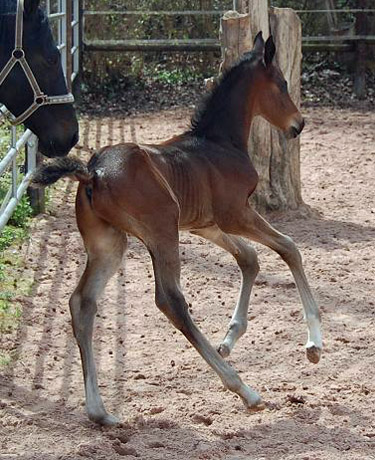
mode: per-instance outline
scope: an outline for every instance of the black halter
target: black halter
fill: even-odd
[[[17,0],[16,26],[15,29],[15,45],[11,57],[4,67],[0,72],[0,87],[15,65],[18,63],[21,67],[28,80],[34,94],[34,101],[22,114],[17,117],[10,113],[8,109],[0,106],[0,112],[7,117],[14,126],[21,124],[36,111],[39,107],[48,105],[74,103],[74,96],[70,93],[65,95],[53,96],[46,95],[42,92],[32,71],[25,57],[24,51],[22,47],[23,29],[24,0]]]

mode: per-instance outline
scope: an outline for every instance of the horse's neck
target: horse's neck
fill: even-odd
[[[219,100],[217,105],[217,109],[207,127],[206,136],[211,139],[220,140],[231,144],[238,149],[247,152],[247,146],[251,124],[253,118],[254,98],[251,93],[252,87],[252,79],[248,79],[241,81],[231,89],[229,93],[225,94],[218,93],[216,96]]]
[[[252,99],[249,94],[249,87],[245,87],[243,92],[240,88],[236,89],[233,95],[232,94],[227,108],[225,111],[225,116],[223,120],[218,116],[217,125],[218,132],[222,132],[224,137],[229,141],[237,148],[244,151],[247,151],[247,146],[251,123],[252,123],[253,115]]]

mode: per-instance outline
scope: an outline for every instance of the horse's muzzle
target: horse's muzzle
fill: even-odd
[[[53,141],[45,142],[41,139],[39,139],[39,151],[45,156],[50,158],[67,156],[70,151],[77,143],[79,139],[78,129],[70,138],[65,140],[64,142],[60,141]]]
[[[294,123],[291,127],[287,132],[286,135],[288,139],[296,138],[302,131],[304,129],[305,123],[303,117],[300,123]]]

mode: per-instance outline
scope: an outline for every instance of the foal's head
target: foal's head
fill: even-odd
[[[272,36],[269,37],[265,44],[260,31],[255,39],[252,54],[256,58],[253,64],[253,85],[252,89],[253,105],[254,114],[262,116],[273,125],[285,132],[288,137],[298,137],[304,126],[304,121],[302,116],[290,97],[286,81],[278,66],[273,63],[276,50]]]
[[[44,13],[39,7],[40,0],[24,0],[23,31],[22,47],[27,61],[42,92],[49,96],[67,95],[67,89],[61,63],[60,53],[54,42],[48,22]],[[75,112],[72,104],[64,104],[42,106],[26,119],[25,126],[35,133],[39,139],[39,149],[46,156],[53,157],[67,155],[78,139],[78,125]],[[31,106],[34,101],[34,95],[29,82],[19,64],[16,64],[0,86],[0,103],[5,105],[13,115],[18,116]],[[10,58],[15,46],[15,24],[17,4],[17,0],[0,0],[0,72],[4,67]]]

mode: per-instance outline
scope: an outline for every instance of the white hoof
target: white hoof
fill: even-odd
[[[258,412],[264,410],[266,406],[259,394],[246,385],[244,385],[242,392],[240,395],[245,406],[248,412]]]
[[[227,358],[230,354],[230,350],[229,346],[224,343],[221,343],[218,348],[217,350],[218,352],[223,358]]]

